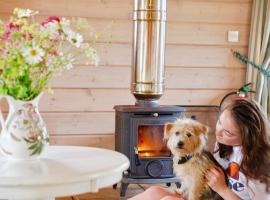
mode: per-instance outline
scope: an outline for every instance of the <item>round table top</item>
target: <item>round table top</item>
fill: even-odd
[[[18,160],[8,159],[0,154],[0,198],[39,198],[48,197],[63,196],[88,192],[96,192],[100,188],[112,185],[121,180],[123,171],[129,168],[129,161],[127,157],[122,154],[115,151],[105,149],[88,147],[62,146],[48,146],[40,158],[32,160]]]

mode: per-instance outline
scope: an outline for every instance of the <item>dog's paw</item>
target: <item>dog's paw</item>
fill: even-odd
[[[175,188],[174,191],[179,194],[182,194],[182,190],[181,190],[177,188]]]
[[[182,188],[179,188],[175,187],[174,189],[176,193],[180,194],[181,196],[185,196],[187,192],[184,188],[180,187]]]

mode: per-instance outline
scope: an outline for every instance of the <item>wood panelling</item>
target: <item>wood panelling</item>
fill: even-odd
[[[94,44],[98,50],[100,59],[99,66],[86,66],[83,59],[79,60],[77,66],[71,70],[63,73],[62,77],[55,77],[51,83],[55,94],[44,93],[40,103],[40,110],[49,130],[52,144],[98,146],[113,149],[114,145],[114,105],[129,104],[134,104],[135,100],[129,89],[131,77],[132,27],[133,0],[46,0],[42,1],[32,0],[23,1],[19,0],[0,0],[0,17],[6,20],[15,7],[29,8],[35,10],[39,10],[40,14],[36,19],[40,21],[51,15],[57,15],[69,18],[76,17],[85,17],[94,28],[95,32],[100,33],[102,37]],[[161,104],[170,105],[218,105],[223,95],[240,87],[244,82],[246,67],[232,56],[231,49],[237,50],[247,55],[252,2],[252,0],[167,0],[167,21],[165,66],[166,78],[165,82],[166,90],[160,101]],[[229,30],[236,30],[240,32],[239,42],[231,43],[227,41],[227,34]],[[90,41],[89,33],[84,31],[86,41]],[[7,105],[2,102],[1,107],[6,113]]]
[[[245,55],[247,52],[247,48],[242,47],[234,48],[230,46],[200,45],[183,45],[175,44],[173,45],[166,45],[165,59],[165,63],[166,67],[170,66],[175,67],[190,67],[190,71],[194,69],[192,67],[245,67],[239,60],[234,58],[231,51],[233,49],[237,50]],[[132,48],[131,44],[121,44],[117,43],[109,45],[102,44],[98,45],[98,49],[100,49],[100,58],[99,65],[114,66],[114,65],[119,66],[131,66],[131,58]]]
[[[39,10],[41,15],[52,15],[84,17],[112,19],[132,19],[133,5],[133,0],[56,0],[46,0],[42,1],[30,0],[25,1],[15,0],[1,0],[1,13],[10,13],[14,7],[21,7]],[[168,0],[168,19],[171,21],[209,22],[222,23],[229,23],[234,24],[238,23],[243,24],[249,24],[251,5],[251,0],[179,0]]]
[[[251,7],[251,3],[249,0],[245,1],[241,1],[213,0],[175,0],[169,1],[168,14],[168,18],[173,21],[178,21],[201,22],[222,23],[239,24],[249,24]]]
[[[48,127],[48,130],[51,135],[72,135],[79,134],[77,135],[98,134],[103,134],[114,133],[114,112],[78,112],[46,113],[48,112],[42,113],[45,122]],[[64,123],[67,126],[63,126]]]
[[[219,69],[215,68],[202,68],[200,67],[196,68],[194,67],[192,71],[187,67],[167,67],[165,71],[166,76],[165,84],[167,89],[215,89],[232,88],[236,88],[242,83],[244,78],[242,75],[246,70],[243,68],[223,68]],[[110,67],[105,67],[101,66],[97,67],[81,66],[83,67],[77,67],[65,73],[60,77],[56,77],[52,82],[52,86],[55,88],[129,88],[131,80],[131,71],[130,67],[116,67],[118,66]],[[190,80],[194,80],[192,85],[190,84]],[[180,73],[182,75],[179,77]],[[225,81],[218,81],[223,80]]]
[[[181,22],[167,21],[166,44],[168,45],[172,44],[176,44],[203,45],[227,45],[230,43],[226,40],[227,36],[227,32],[230,30],[237,30],[242,33],[239,42],[231,45],[240,47],[247,47],[248,41],[248,36],[249,24],[220,24],[212,23],[190,22]],[[95,32],[99,33],[100,37],[101,38],[97,41],[105,43],[107,42],[120,43],[132,43],[132,24],[130,20],[123,20],[119,19],[114,20],[106,19],[86,18],[89,23],[92,27]],[[90,40],[92,35],[87,31],[83,31],[83,36],[84,34],[86,40]],[[36,19],[40,22],[46,19],[49,16],[37,16]],[[7,14],[0,14],[1,19],[8,19],[9,15]],[[69,19],[72,17],[68,17]]]
[[[71,112],[75,112],[82,111],[80,112],[91,111],[113,111],[114,105],[131,104],[135,104],[135,98],[130,93],[129,89],[55,89],[55,94],[47,94],[42,97],[40,107],[40,111]],[[173,89],[169,90],[166,90],[164,94],[161,98],[159,103],[166,105],[218,105],[221,98],[223,96],[231,90],[215,90],[207,89],[201,90],[197,89],[193,90],[189,89]]]
[[[226,40],[228,30],[238,30],[242,33],[239,42],[234,44],[238,46],[247,46],[248,40],[248,34],[249,24],[229,24],[211,23],[191,22],[187,22],[167,21],[166,44],[195,44],[218,45],[225,45],[229,44]],[[123,43],[132,43],[132,24],[130,20],[111,20],[107,19],[103,20],[98,19],[88,18],[89,23],[104,37],[99,40],[102,41],[107,41]]]
[[[50,138],[50,144],[53,145],[67,145],[80,146],[84,146],[101,147],[109,149],[114,149],[114,134],[109,134],[105,135],[51,135]]]
[[[101,112],[113,111],[113,106],[118,105],[135,104],[135,99],[128,89],[107,89],[55,89],[53,94],[45,93],[40,102],[40,111],[43,112]],[[221,99],[224,95],[233,90],[227,89],[218,90],[208,89],[167,89],[160,100],[160,104],[169,105],[218,105]],[[7,110],[7,106],[5,104],[1,106],[6,113]],[[63,126],[67,126],[67,124],[63,124]]]

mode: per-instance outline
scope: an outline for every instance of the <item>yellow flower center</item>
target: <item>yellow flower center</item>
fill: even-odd
[[[36,56],[37,55],[37,51],[35,50],[31,50],[30,53],[31,56]]]
[[[75,43],[77,43],[77,39],[76,38],[72,38],[72,42]]]

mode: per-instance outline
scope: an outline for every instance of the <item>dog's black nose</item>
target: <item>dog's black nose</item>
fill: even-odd
[[[177,143],[177,147],[182,148],[184,145],[185,144],[181,141],[180,141]]]

